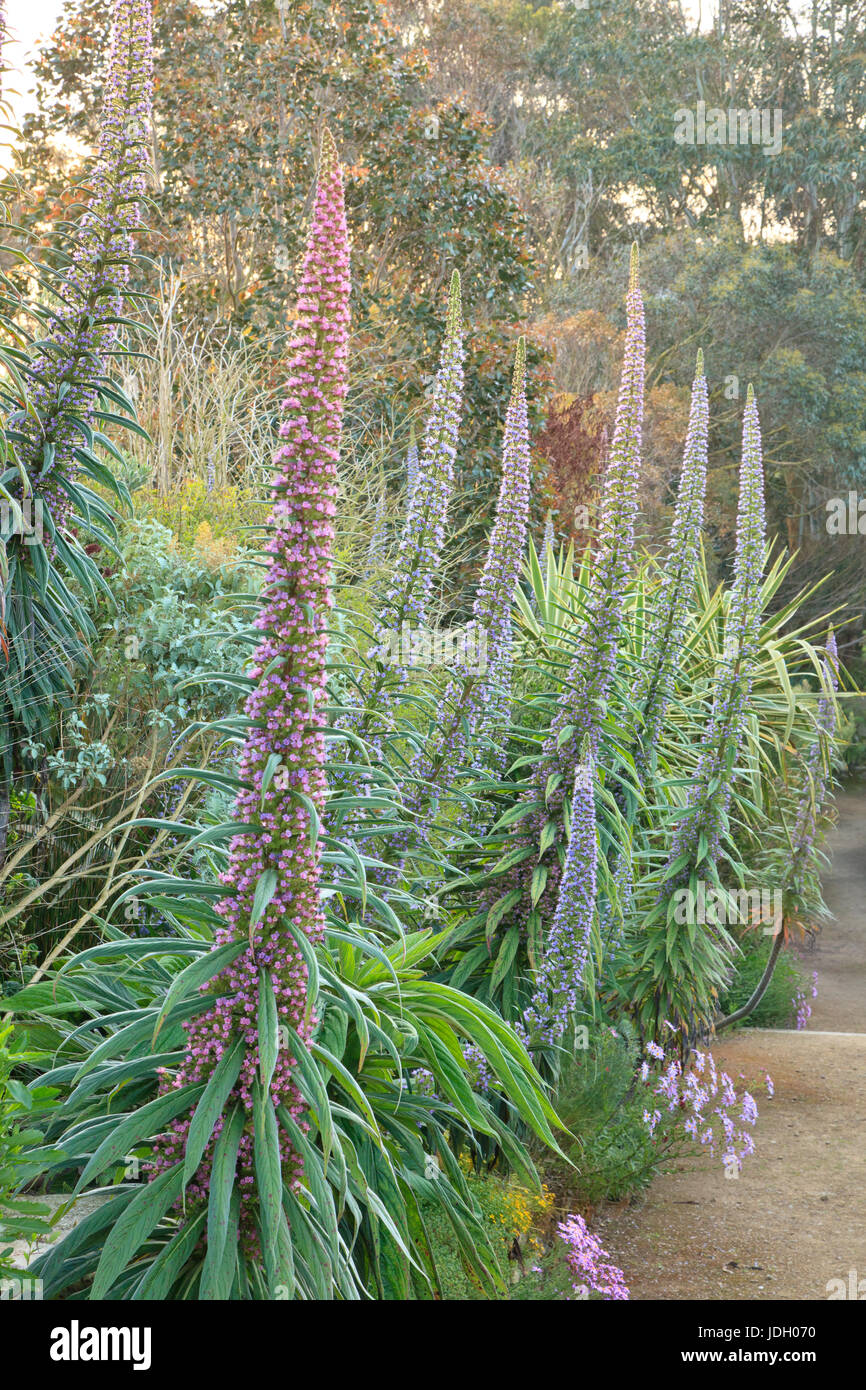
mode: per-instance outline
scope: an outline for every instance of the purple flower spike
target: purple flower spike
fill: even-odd
[[[760,426],[754,393],[750,384],[744,413],[743,442],[734,576],[725,631],[723,658],[710,717],[686,815],[672,841],[668,865],[685,852],[696,867],[699,844],[703,836],[706,846],[700,860],[715,862],[731,795],[731,774],[743,736],[752,682],[752,671],[758,648],[762,606],[762,579],[766,545],[764,506],[764,489]],[[687,864],[678,881],[686,882],[690,871]],[[675,880],[668,878],[665,885],[665,893]]]
[[[109,352],[117,336],[116,320],[123,315],[132,254],[150,167],[152,79],[151,0],[114,0],[108,70],[103,101],[98,153],[91,179],[91,197],[76,230],[76,244],[61,289],[62,306],[39,356],[32,363],[31,403],[36,408],[28,413],[21,428],[20,456],[30,476],[41,476],[40,493],[60,526],[71,507],[56,478],[75,474],[75,450],[85,444],[80,422],[93,425],[100,394],[92,382],[105,375]]]
[[[450,679],[438,707],[437,732],[429,746],[413,760],[412,779],[416,786],[415,807],[432,797],[434,804],[440,792],[451,785],[468,752],[474,753],[481,736],[506,729],[510,715],[512,662],[512,607],[520,576],[529,513],[530,459],[528,414],[525,387],[525,341],[522,337],[517,346],[511,393],[504,426],[502,475],[494,525],[491,531],[485,563],[473,607],[473,617],[466,631],[466,650],[484,658],[476,668],[460,671]]]
[[[702,354],[699,350],[677,500],[661,582],[654,599],[654,606],[640,673],[636,702],[643,712],[642,744],[637,756],[639,769],[645,769],[647,758],[660,735],[668,702],[672,694],[677,665],[684,642],[687,618],[694,594],[706,489],[708,434],[708,395]]]
[[[563,1037],[574,1013],[588,958],[596,892],[597,844],[594,793],[594,773],[587,737],[584,742],[583,760],[575,775],[571,819],[571,831],[556,909],[544,942],[542,960],[536,971],[536,986],[532,1002],[523,1020],[531,1043],[555,1043]]]
[[[228,991],[187,1026],[188,1056],[173,1085],[181,1086],[209,1078],[233,1038],[240,1036],[247,1045],[241,1072],[233,1092],[248,1116],[237,1157],[245,1232],[253,1231],[254,1175],[252,1090],[259,1067],[258,997],[261,968],[269,971],[280,1019],[306,1040],[315,1021],[306,1012],[307,967],[297,938],[320,941],[324,925],[318,885],[320,850],[311,819],[322,814],[325,797],[323,714],[327,612],[330,606],[329,571],[333,546],[337,464],[347,380],[349,309],[349,252],[342,179],[333,138],[326,130],[301,280],[280,434],[284,442],[275,454],[268,575],[257,625],[263,635],[250,671],[258,683],[246,702],[246,714],[253,722],[239,763],[243,789],[234,807],[237,821],[251,826],[231,840],[229,866],[222,879],[227,891],[218,908],[227,925],[217,934],[216,946],[243,940],[247,947],[209,988]],[[298,1119],[304,1107],[293,1077],[296,1061],[288,1047],[281,1047],[270,1086],[271,1099]],[[189,1119],[176,1124],[161,1153],[163,1163],[176,1162],[183,1152]],[[296,1182],[303,1165],[281,1132],[284,1181]],[[210,1149],[188,1192],[194,1199],[208,1192]]]

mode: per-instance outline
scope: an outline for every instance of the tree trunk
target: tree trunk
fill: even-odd
[[[769,987],[783,942],[783,933],[780,929],[775,938],[771,952],[764,972],[753,994],[749,1000],[743,1007],[731,1014],[715,1022],[714,1028],[716,1032],[739,1021],[750,1014],[758,1005]]]

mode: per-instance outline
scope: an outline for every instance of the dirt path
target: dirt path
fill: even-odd
[[[755,1130],[756,1151],[737,1180],[726,1180],[721,1163],[704,1156],[685,1162],[677,1172],[657,1179],[641,1207],[610,1211],[597,1223],[607,1249],[623,1269],[634,1300],[797,1300],[828,1299],[828,1281],[841,1279],[848,1290],[862,1280],[861,1298],[866,1298],[866,786],[859,785],[838,796],[839,822],[828,843],[833,858],[825,876],[825,898],[835,917],[811,950],[801,953],[805,969],[818,971],[818,996],[805,1031],[746,1030],[713,1046],[714,1056],[735,1079],[742,1072],[749,1081],[770,1071],[776,1092],[772,1101],[757,1088],[759,1117]]]

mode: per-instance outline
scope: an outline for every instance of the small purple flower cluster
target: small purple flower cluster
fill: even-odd
[[[590,1232],[584,1218],[579,1214],[573,1214],[558,1224],[557,1233],[566,1246],[566,1258],[573,1281],[573,1291],[576,1297],[586,1299],[590,1291],[597,1293],[605,1300],[629,1300],[629,1293],[622,1270],[610,1262],[599,1238]]]
[[[796,1020],[795,1025],[797,1030],[801,1031],[805,1029],[812,1012],[811,1006],[807,1001],[807,997],[805,993],[802,989],[798,989],[794,998],[794,1003],[796,1010]]]
[[[726,1170],[739,1173],[744,1158],[755,1152],[754,1138],[744,1125],[754,1126],[758,1116],[756,1103],[748,1090],[739,1095],[731,1078],[725,1071],[718,1071],[712,1053],[694,1052],[694,1066],[686,1072],[677,1058],[665,1063],[665,1051],[659,1044],[649,1043],[646,1048],[647,1058],[640,1066],[639,1078],[653,1093],[667,1101],[667,1112],[682,1115],[682,1131],[689,1139],[709,1148],[711,1154],[720,1151]],[[663,1117],[661,1109],[644,1109],[643,1119],[652,1135]],[[766,1076],[768,1094],[773,1094],[771,1077]]]
[[[348,377],[349,251],[341,173],[333,140],[326,130],[301,281],[280,434],[284,442],[275,455],[269,569],[257,626],[263,635],[250,672],[257,682],[245,706],[251,724],[240,762],[241,790],[234,810],[245,829],[231,840],[229,868],[222,877],[227,892],[217,908],[226,920],[215,945],[242,940],[247,948],[208,988],[221,991],[210,1009],[186,1025],[189,1056],[170,1085],[177,1087],[207,1079],[235,1036],[244,1038],[247,1052],[233,1093],[249,1116],[237,1157],[246,1233],[251,1231],[255,1189],[251,1099],[259,1064],[257,1008],[261,968],[269,972],[279,1016],[306,1041],[316,1020],[306,1013],[307,970],[298,938],[319,941],[324,924],[319,892],[320,842],[311,834],[313,813],[321,817],[325,796],[323,717],[327,610],[332,602],[329,583],[341,424]],[[283,1046],[271,1080],[271,1099],[298,1119],[304,1107],[294,1077],[296,1058]],[[177,1123],[162,1150],[163,1164],[182,1157],[189,1119]],[[281,1135],[285,1181],[296,1181],[302,1163]],[[209,1181],[208,1154],[188,1192],[193,1198],[205,1196]],[[255,897],[269,878],[273,889],[263,908]]]
[[[481,1050],[473,1044],[464,1041],[461,1045],[465,1061],[470,1073],[470,1083],[473,1089],[486,1096],[490,1094],[491,1087],[494,1081],[494,1077],[486,1058]]]
[[[801,1031],[805,1028],[813,1012],[804,989],[800,988],[796,993],[794,999],[794,1004],[796,1008],[796,1030]],[[815,970],[812,975],[812,983],[810,992],[813,999],[817,998],[818,992],[817,984],[818,980],[818,974]]]

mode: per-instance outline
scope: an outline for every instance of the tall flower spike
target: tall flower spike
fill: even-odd
[[[100,395],[93,381],[105,375],[109,352],[117,334],[116,321],[123,314],[135,230],[139,227],[149,168],[152,86],[151,0],[114,0],[108,70],[103,101],[98,154],[91,180],[92,194],[76,231],[76,245],[59,294],[64,302],[39,356],[33,361],[32,411],[28,413],[18,441],[19,454],[29,475],[41,478],[40,489],[59,523],[70,507],[54,478],[74,472],[74,452],[85,442],[80,422],[90,423]]]
[[[766,545],[762,456],[759,418],[753,388],[749,385],[744,417],[734,576],[725,628],[723,657],[714,700],[686,816],[673,839],[668,864],[686,852],[693,868],[698,866],[697,852],[703,839],[705,848],[699,860],[715,862],[731,796],[731,772],[740,748],[752,682],[752,671],[757,652],[762,611],[761,592]],[[688,878],[688,867],[683,869],[684,881]]]
[[[567,679],[526,798],[538,809],[527,820],[527,841],[538,843],[545,825],[555,828],[543,857],[547,870],[546,886],[538,902],[530,903],[526,867],[519,866],[499,879],[497,892],[524,888],[524,897],[499,930],[505,930],[512,920],[528,923],[530,936],[539,920],[549,922],[557,905],[560,874],[558,854],[563,845],[563,805],[581,760],[579,751],[587,738],[593,759],[596,751],[603,709],[615,664],[623,618],[626,592],[632,569],[638,500],[637,491],[641,455],[645,362],[645,328],[643,304],[638,279],[638,249],[632,247],[626,309],[625,349],[614,434],[604,476],[597,550],[591,576],[585,618],[577,632]]]
[[[495,522],[490,537],[486,559],[473,609],[473,617],[477,630],[486,634],[487,670],[481,683],[479,705],[472,733],[476,736],[506,727],[510,716],[513,654],[512,610],[521,572],[528,524],[531,476],[528,411],[525,386],[526,364],[526,342],[521,337],[516,351],[511,394],[504,427],[502,475]]]
[[[409,801],[415,811],[427,799],[435,806],[440,788],[450,786],[468,751],[475,752],[479,738],[495,729],[508,725],[512,668],[512,607],[519,580],[527,530],[530,488],[530,455],[528,413],[525,389],[526,344],[521,337],[516,351],[511,393],[504,426],[502,475],[494,524],[489,539],[487,555],[473,606],[473,617],[465,632],[466,667],[450,679],[438,707],[436,733],[430,745],[413,759],[411,772],[415,790]]]
[[[554,1044],[562,1038],[574,1013],[588,958],[596,894],[597,844],[594,793],[595,772],[589,737],[584,736],[581,759],[575,773],[571,817],[571,829],[555,912],[544,941],[541,965],[536,971],[535,993],[524,1020],[530,1043]]]
[[[411,429],[410,442],[407,454],[407,511],[411,508],[412,502],[417,485],[419,472],[419,458],[417,444],[415,440],[414,428]]]
[[[367,569],[368,575],[374,574],[382,564],[385,551],[386,525],[386,509],[387,501],[384,480],[380,479],[379,492],[377,498],[373,522],[373,527],[368,546],[367,559]]]
[[[216,977],[213,987],[228,991],[188,1025],[189,1051],[174,1086],[206,1079],[237,1035],[247,1044],[242,1069],[233,1093],[248,1115],[237,1161],[248,1233],[254,1205],[254,1163],[251,1103],[259,1063],[257,1009],[261,970],[267,971],[276,997],[278,1018],[306,1039],[315,1020],[305,1014],[307,971],[297,937],[320,940],[324,924],[318,889],[320,849],[312,834],[311,809],[321,818],[325,796],[322,702],[325,691],[326,616],[332,601],[328,575],[333,546],[337,464],[348,373],[349,251],[342,180],[333,139],[326,130],[300,285],[280,434],[284,442],[275,454],[269,568],[257,625],[263,635],[250,671],[257,683],[245,706],[251,724],[240,762],[241,790],[234,813],[245,829],[231,840],[229,866],[222,879],[227,892],[218,909],[226,920],[215,942],[245,941],[243,953]],[[271,1098],[297,1118],[303,1107],[293,1076],[295,1059],[285,1047],[279,1052],[270,1086]],[[164,1160],[175,1161],[181,1156],[189,1120],[178,1123],[165,1147]],[[281,1134],[285,1181],[296,1180],[302,1163]],[[209,1183],[208,1155],[189,1192],[203,1197]]]
[[[419,629],[426,623],[443,546],[448,509],[453,488],[463,384],[463,358],[462,315],[459,273],[455,271],[451,279],[445,335],[427,425],[424,451],[419,464],[416,484],[411,494],[403,536],[396,563],[394,577],[377,623],[371,658],[382,662],[390,649],[390,635],[402,633],[404,625]],[[362,685],[366,703],[382,713],[394,685],[401,685],[406,677],[405,667],[388,665]]]
[[[638,769],[644,771],[661,731],[683,644],[688,614],[693,601],[702,527],[707,474],[708,425],[708,397],[702,352],[699,349],[677,500],[661,582],[654,598],[654,605],[640,671],[636,703],[642,712],[643,726],[637,757]]]
[[[638,249],[632,247],[628,293],[626,301],[627,322],[624,357],[616,421],[603,484],[597,553],[592,574],[588,618],[578,638],[566,685],[545,746],[544,783],[551,769],[546,762],[553,761],[571,779],[582,738],[588,735],[594,752],[599,735],[599,711],[606,697],[615,662],[626,591],[632,567],[638,501],[637,488],[641,455],[645,364],[645,327],[643,305],[638,279]],[[574,731],[565,739],[561,738],[566,727]]]

